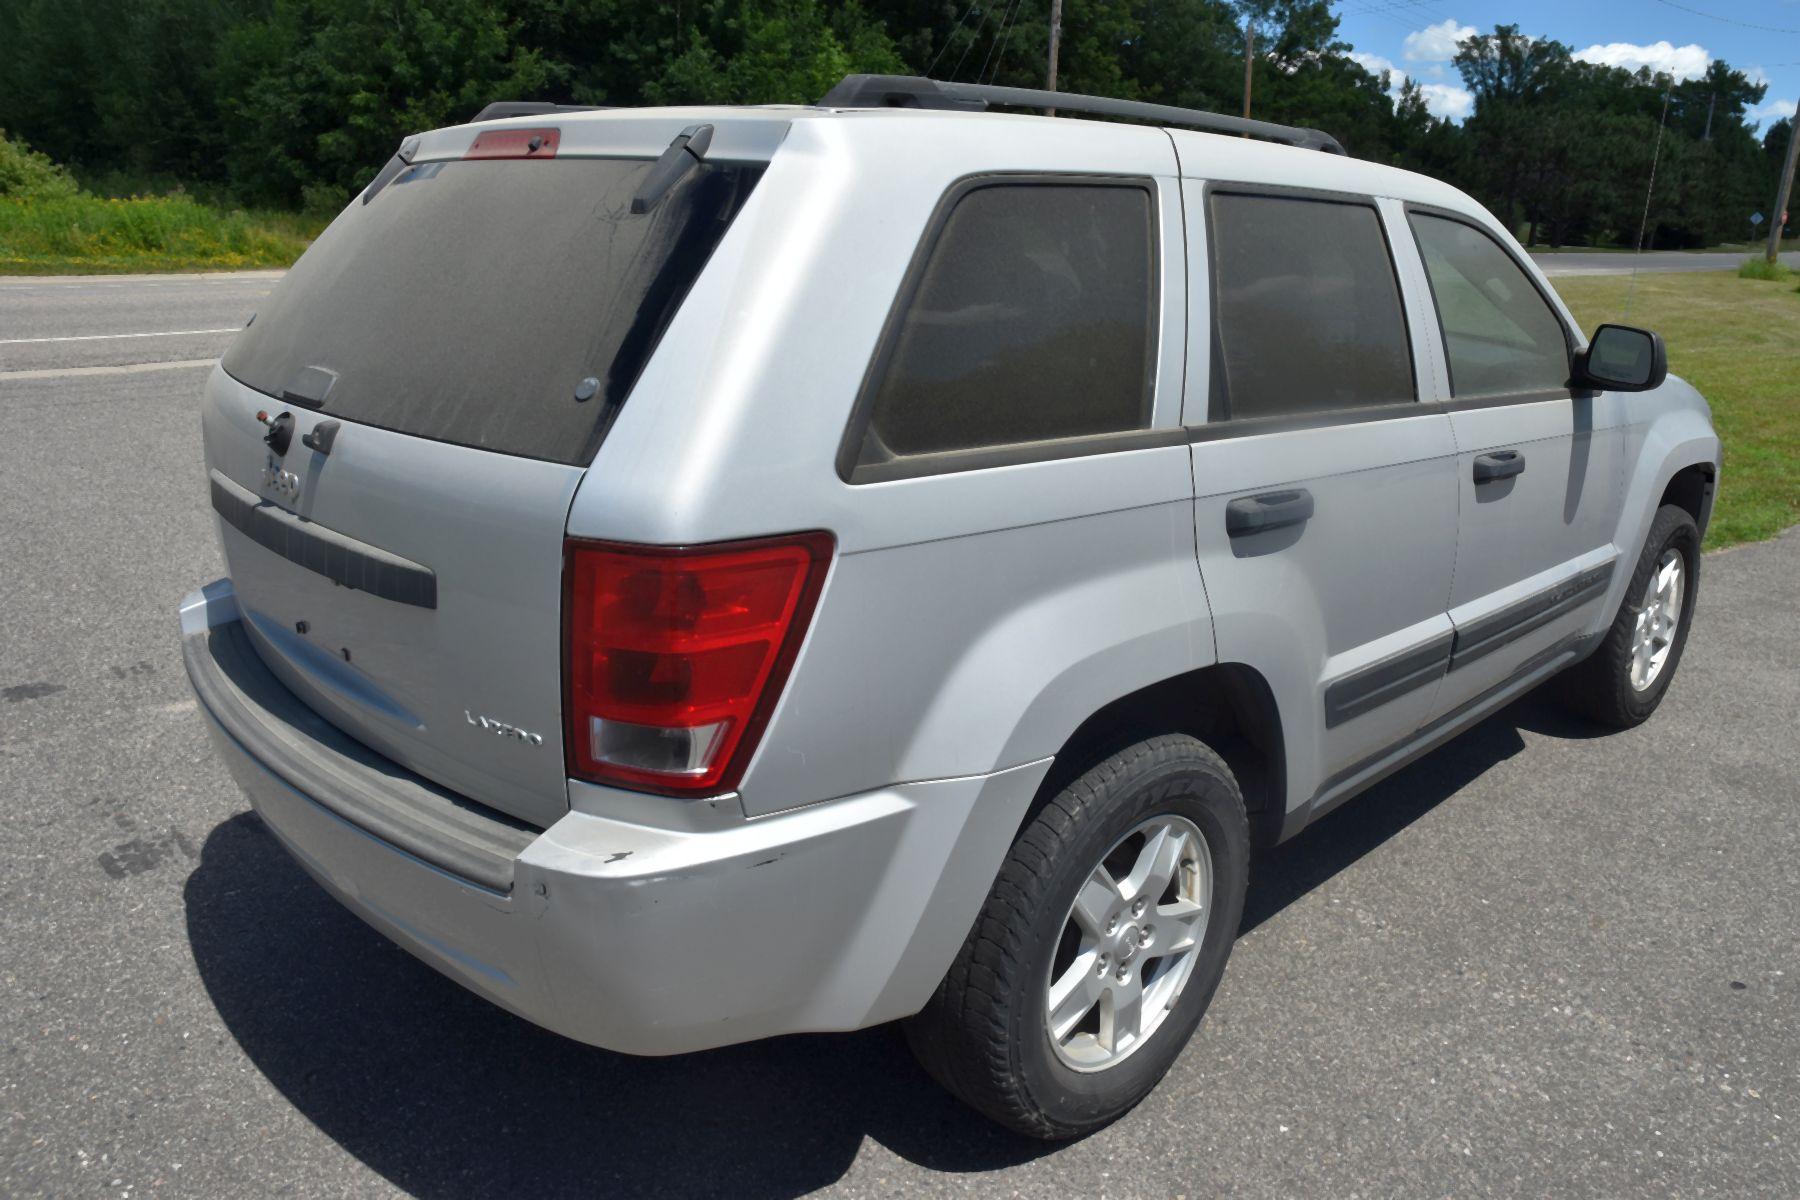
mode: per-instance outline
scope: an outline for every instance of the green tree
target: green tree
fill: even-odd
[[[692,25],[679,29],[680,51],[644,89],[651,103],[728,103],[732,104],[811,103],[847,74],[855,72],[895,73],[904,66],[886,33],[854,3],[829,8],[815,0],[749,0],[743,4],[712,0],[699,8]]]
[[[0,5],[0,125],[73,169],[91,187],[197,187],[261,202],[336,206],[362,184],[407,133],[464,120],[495,98],[606,104],[812,102],[847,72],[903,72],[1041,88],[1046,67],[1050,0],[321,0],[8,0]],[[1523,233],[1555,241],[1634,240],[1649,196],[1649,237],[1660,247],[1744,236],[1749,211],[1768,206],[1785,144],[1786,122],[1759,138],[1747,115],[1766,94],[1741,71],[1716,61],[1701,78],[1682,81],[1574,61],[1567,46],[1504,24],[1463,44],[1455,63],[1476,99],[1473,116],[1460,125],[1431,117],[1416,81],[1378,77],[1353,62],[1326,0],[1065,0],[1059,88],[1232,113],[1242,105],[1245,26],[1255,29],[1254,117],[1326,129],[1356,155],[1430,173],[1472,192]]]
[[[496,4],[471,0],[277,0],[268,20],[237,29],[221,59],[222,113],[231,178],[245,194],[293,203],[308,186],[335,190],[340,202],[364,184],[407,133],[463,121],[494,97],[530,96],[548,86],[553,74],[538,51],[516,41],[517,22]]]

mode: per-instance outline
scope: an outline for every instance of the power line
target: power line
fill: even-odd
[[[1447,20],[1453,19],[1428,6],[1434,0],[1349,0],[1361,6],[1347,11],[1347,15],[1362,15],[1410,9],[1421,10],[1423,15],[1442,16]]]
[[[1441,10],[1425,6],[1430,0],[1389,0],[1385,3],[1378,3],[1374,0],[1361,0],[1362,7],[1346,8],[1341,15],[1346,17],[1365,16],[1381,17],[1404,27],[1411,29],[1415,23],[1395,14],[1408,9],[1416,16],[1435,17],[1455,23],[1455,18],[1449,16]]]
[[[1656,0],[1656,2],[1668,7],[1716,21],[1758,31],[1785,34],[1800,35],[1800,28],[1790,28],[1776,27],[1753,23],[1730,17],[1722,16],[1672,0]]]
[[[991,9],[984,5],[980,19],[975,27],[970,39],[951,74],[951,80],[959,78],[963,66],[973,46],[979,39],[980,33],[985,27]]]
[[[982,82],[992,59],[995,50],[1010,18],[1014,0],[1000,0],[1002,15],[1000,23],[990,41],[988,49],[981,64],[978,65],[974,81],[978,84]]]
[[[955,33],[961,28],[976,5],[981,0],[970,0],[961,17],[958,18],[945,38],[937,53],[928,65],[924,73],[926,77],[930,77],[935,68],[954,38]]]
[[[1010,13],[1003,18],[997,52],[993,62],[993,70],[987,81],[991,83],[995,81],[1003,64],[1006,44],[1010,37],[1011,28],[1016,24],[1016,17],[1023,0],[1014,0]]]
[[[1374,16],[1384,18],[1405,29],[1412,30],[1416,22],[1404,20],[1385,10],[1374,9],[1372,10],[1353,10],[1345,12],[1342,16]]]

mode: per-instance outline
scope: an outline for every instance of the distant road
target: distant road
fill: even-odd
[[[280,270],[223,273],[110,276],[0,277],[0,382],[15,372],[79,368],[161,364],[216,359],[281,277]]]
[[[1716,252],[1650,251],[1635,256],[1629,253],[1539,253],[1532,256],[1547,276],[1630,274],[1636,257],[1636,270],[1643,272],[1692,272],[1736,269],[1751,253],[1742,251]],[[1800,252],[1787,252],[1780,257],[1786,265],[1800,269]]]
[[[153,275],[0,277],[0,379],[72,369],[107,368],[110,374],[128,366],[133,373],[172,369],[169,364],[198,362],[218,357],[282,275],[281,270]],[[1635,262],[1631,253],[1569,253],[1533,255],[1547,276],[1629,274]],[[1636,256],[1637,269],[1647,272],[1734,270],[1748,253],[1655,251]],[[1789,252],[1782,261],[1800,270],[1800,253]]]

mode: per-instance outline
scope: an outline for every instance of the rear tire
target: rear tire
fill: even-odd
[[[1700,572],[1700,534],[1692,515],[1678,506],[1664,505],[1656,515],[1619,610],[1601,645],[1585,660],[1565,673],[1559,685],[1560,698],[1573,710],[1613,729],[1625,729],[1643,723],[1658,707],[1676,672],[1695,610]]]
[[[1128,747],[1092,768],[1053,797],[1021,830],[958,957],[926,1008],[906,1024],[907,1038],[923,1067],[951,1092],[996,1122],[1027,1135],[1049,1139],[1074,1137],[1102,1127],[1142,1100],[1168,1070],[1197,1026],[1222,975],[1241,919],[1250,856],[1247,823],[1237,782],[1219,756],[1193,737],[1166,734]]]

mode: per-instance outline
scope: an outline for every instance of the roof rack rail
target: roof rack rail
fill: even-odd
[[[488,104],[471,119],[470,123],[524,116],[533,116],[567,112],[599,111],[608,106],[569,105],[546,102],[522,101],[497,101]]]
[[[1291,126],[1192,109],[1071,93],[941,81],[915,76],[850,74],[815,103],[818,108],[896,107],[979,112],[994,107],[1053,108],[1057,110],[1120,117],[1156,124],[1184,126],[1214,132],[1236,134],[1342,155],[1345,150],[1336,139],[1320,130]]]

